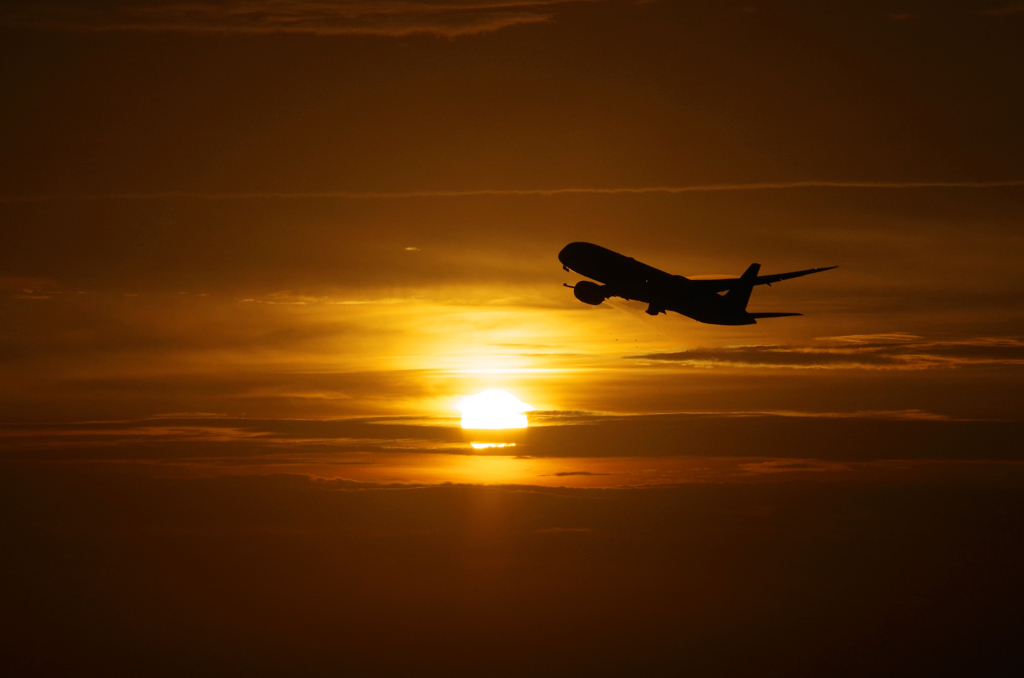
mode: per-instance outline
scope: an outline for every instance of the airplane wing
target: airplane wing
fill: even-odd
[[[752,280],[744,280],[740,278],[736,278],[709,280],[690,280],[689,284],[697,287],[703,291],[716,293],[730,290],[741,284],[754,286],[765,284],[769,285],[780,281],[803,276],[836,268],[836,266],[809,269],[795,272],[758,276]]]

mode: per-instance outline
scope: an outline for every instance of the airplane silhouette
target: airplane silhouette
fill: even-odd
[[[740,278],[704,280],[691,280],[682,276],[672,275],[597,245],[584,242],[569,243],[557,255],[566,271],[578,273],[601,283],[582,281],[571,287],[577,299],[587,304],[596,305],[613,296],[629,300],[637,300],[650,304],[646,311],[651,316],[671,311],[684,315],[702,323],[721,325],[756,325],[757,319],[803,315],[799,313],[748,313],[746,309],[753,287],[832,269],[837,267],[815,268],[801,271],[762,276],[758,275],[760,264],[752,264]]]

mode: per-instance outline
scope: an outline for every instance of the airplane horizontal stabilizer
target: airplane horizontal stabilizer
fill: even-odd
[[[788,317],[791,316],[800,316],[804,314],[798,313],[773,313],[769,312],[767,313],[750,313],[749,315],[755,319],[762,318]]]

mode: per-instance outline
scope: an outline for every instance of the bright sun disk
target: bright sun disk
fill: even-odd
[[[462,414],[461,426],[465,429],[503,429],[526,428],[528,424],[526,413],[534,409],[531,405],[523,402],[510,393],[500,389],[490,389],[459,401],[456,406]]]

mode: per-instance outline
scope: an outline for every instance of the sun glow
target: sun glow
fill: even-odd
[[[531,405],[525,403],[506,391],[498,389],[490,389],[461,400],[456,406],[462,414],[461,426],[465,429],[513,429],[526,428],[528,424],[526,413],[534,409]]]

